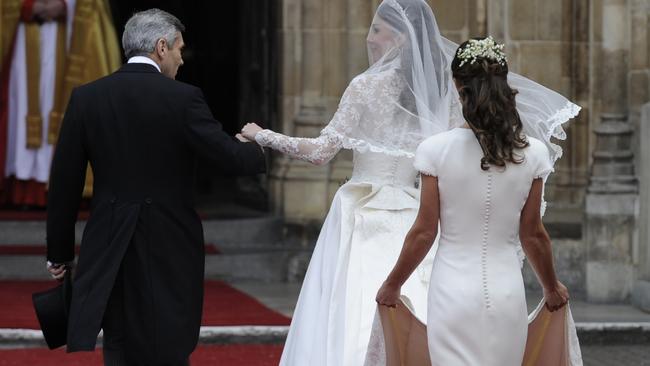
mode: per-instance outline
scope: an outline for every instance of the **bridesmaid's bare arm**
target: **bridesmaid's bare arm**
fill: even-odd
[[[559,309],[568,301],[569,297],[568,291],[564,285],[557,280],[556,274],[553,261],[553,255],[550,238],[542,222],[540,210],[542,200],[543,182],[541,177],[533,181],[527,200],[521,212],[519,234],[523,249],[543,288],[547,304],[552,311]]]
[[[419,211],[416,220],[407,235],[400,255],[395,266],[382,286],[379,291],[376,299],[379,304],[390,306],[395,306],[398,300],[400,288],[425,257],[431,248],[438,233],[438,225],[440,213],[440,208],[438,185],[438,181],[437,177],[422,175],[422,185]]]

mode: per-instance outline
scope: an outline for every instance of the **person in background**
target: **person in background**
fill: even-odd
[[[72,89],[77,86],[94,80],[116,70],[121,62],[119,46],[106,0],[3,0],[0,6],[0,14],[2,18],[0,40],[0,206],[37,207],[45,206],[50,165],[65,107]],[[88,179],[85,195],[89,196],[92,179]]]

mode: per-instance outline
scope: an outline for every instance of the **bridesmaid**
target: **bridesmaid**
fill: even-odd
[[[453,78],[461,99],[466,125],[431,137],[418,146],[414,165],[422,174],[421,202],[417,218],[407,236],[399,260],[376,295],[378,304],[393,307],[399,302],[401,287],[430,249],[440,227],[439,247],[434,261],[429,293],[427,334],[430,357],[433,365],[471,365],[518,366],[522,364],[527,339],[528,321],[525,294],[516,245],[519,240],[543,288],[547,308],[552,312],[562,308],[569,300],[568,289],[556,278],[550,240],[541,219],[542,193],[545,179],[552,170],[549,152],[543,142],[522,133],[522,122],[516,108],[515,91],[508,84],[508,66],[502,45],[495,44],[491,38],[466,41],[458,49],[452,63]]]

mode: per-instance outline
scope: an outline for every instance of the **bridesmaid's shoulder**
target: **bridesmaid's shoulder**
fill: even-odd
[[[387,71],[375,72],[365,72],[358,75],[353,78],[349,84],[348,89],[363,89],[380,87],[381,88],[385,88],[390,85],[400,83],[400,78],[398,74],[397,74],[395,70],[385,70]]]
[[[532,153],[537,153],[544,152],[548,153],[548,150],[545,144],[540,140],[536,138],[530,136],[526,136],[526,138],[529,144],[527,148],[526,149]]]
[[[538,139],[530,136],[526,136],[527,140],[529,144],[523,151],[527,159],[525,160],[539,161],[543,161],[540,159],[549,159],[550,155],[549,149],[545,143]]]

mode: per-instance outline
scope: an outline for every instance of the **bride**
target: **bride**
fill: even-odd
[[[467,123],[461,127],[430,137],[418,147],[414,165],[424,175],[420,209],[416,220],[408,234],[396,265],[378,292],[377,301],[380,305],[397,306],[400,296],[400,286],[426,254],[438,233],[440,222],[440,241],[433,267],[429,296],[427,333],[430,362],[418,362],[419,365],[470,365],[521,366],[527,351],[533,354],[530,337],[524,285],[516,252],[516,244],[519,240],[544,290],[545,305],[551,313],[563,308],[569,301],[568,289],[556,278],[550,240],[541,221],[543,181],[553,170],[548,150],[542,141],[525,135],[515,100],[517,92],[507,83],[508,67],[502,46],[487,38],[467,41],[460,46],[452,63],[453,78],[459,93]],[[577,338],[561,340],[574,352],[567,352],[563,343],[559,343],[543,356],[545,364],[582,365]],[[561,329],[552,335],[559,339],[564,337]],[[375,366],[385,363],[368,361]],[[574,328],[563,331],[576,333]],[[372,355],[379,361],[382,355]]]
[[[376,306],[374,296],[397,259],[406,235],[417,214],[419,204],[418,173],[413,164],[416,148],[425,138],[464,124],[457,93],[452,80],[450,68],[456,45],[442,37],[431,9],[424,0],[383,0],[377,9],[367,39],[370,67],[353,79],[343,94],[337,112],[317,138],[289,137],[248,123],[242,130],[244,137],[290,156],[316,164],[324,164],[331,160],[340,149],[351,149],[354,153],[352,178],[337,191],[319,236],[302,287],[280,363],[284,365],[309,366],[334,365],[352,366],[363,365],[370,337]],[[527,110],[521,115],[532,127],[532,136],[555,134],[555,126],[571,117],[573,105],[557,94],[540,96],[537,92],[546,89],[524,78],[514,75],[519,83],[516,87],[522,91],[517,102]],[[402,293],[409,297],[418,318],[426,321],[428,284],[435,250],[432,250],[402,287]]]
[[[255,139],[259,144],[314,164],[325,164],[343,148],[355,151],[352,178],[337,191],[317,242],[301,291],[281,360],[280,365],[363,365],[375,311],[374,295],[399,254],[403,240],[416,215],[419,203],[418,174],[412,165],[415,148],[426,137],[449,128],[449,108],[451,81],[444,60],[443,50],[430,41],[441,37],[430,8],[421,1],[385,0],[378,8],[367,39],[370,68],[351,81],[343,95],[338,110],[318,138],[300,138],[290,137],[249,124],[241,132],[247,139]],[[426,297],[433,253],[417,270],[417,274],[404,284],[403,290],[411,299],[421,318],[426,318]],[[435,124],[437,120],[446,121],[445,125]],[[400,4],[408,4],[406,11]]]

